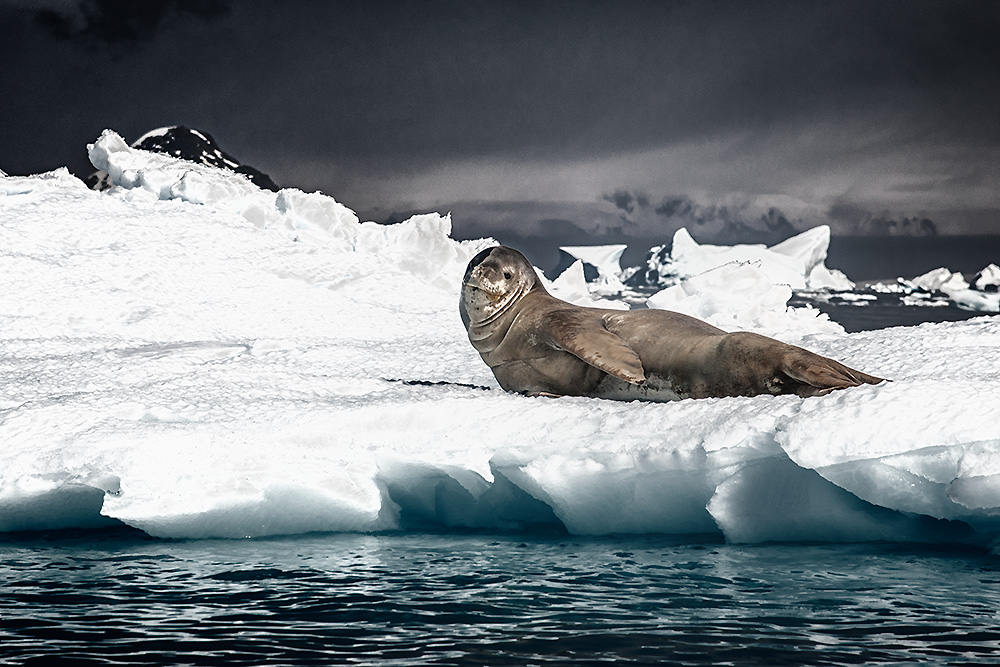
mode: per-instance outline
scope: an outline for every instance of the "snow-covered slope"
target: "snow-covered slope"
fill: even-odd
[[[132,143],[132,147],[151,152],[162,153],[191,162],[218,167],[244,175],[257,186],[278,192],[279,188],[268,175],[253,167],[239,162],[236,158],[222,150],[212,136],[208,133],[182,126],[169,126],[155,129],[144,134]],[[94,189],[103,190],[114,185],[105,170],[99,169],[84,182]]]
[[[467,260],[491,241],[457,243],[449,237],[450,220],[431,213],[390,227],[363,222],[325,194],[261,190],[236,174],[131,148],[114,133],[105,133],[90,150],[95,166],[108,172],[118,186],[96,193],[63,170],[32,177],[0,177],[0,503],[0,531],[102,524],[112,518],[164,537],[243,537],[321,531],[417,529],[452,525],[508,529],[560,526],[576,534],[722,531],[730,540],[916,540],[990,543],[1000,526],[1000,317],[855,334],[786,332],[798,343],[894,381],[803,400],[794,396],[692,400],[661,405],[576,398],[527,398],[502,392],[467,340],[456,310],[460,282]],[[780,318],[768,320],[781,337]]]

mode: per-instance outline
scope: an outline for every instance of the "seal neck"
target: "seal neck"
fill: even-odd
[[[468,329],[469,338],[475,348],[482,354],[490,353],[502,343],[511,327],[520,315],[537,297],[549,294],[537,280],[530,288],[522,288],[513,293],[498,310],[487,318],[478,322],[470,322]]]

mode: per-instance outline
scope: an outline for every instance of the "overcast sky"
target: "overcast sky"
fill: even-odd
[[[1000,3],[943,1],[715,2],[411,2],[97,1],[29,0],[0,0],[0,52],[5,72],[0,83],[0,169],[15,175],[66,166],[78,173],[86,172],[86,144],[111,127],[131,141],[152,128],[179,123],[212,133],[225,151],[271,175],[278,185],[325,191],[368,218],[383,220],[415,211],[452,211],[458,235],[472,236],[502,228],[514,234],[615,240],[667,236],[683,223],[704,240],[777,236],[825,221],[839,234],[1000,232]]]

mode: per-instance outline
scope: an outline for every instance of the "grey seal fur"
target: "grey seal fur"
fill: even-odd
[[[563,396],[588,396],[626,400],[668,401],[689,398],[794,394],[805,397],[821,395],[840,389],[885,381],[807,350],[750,332],[728,333],[705,322],[680,313],[656,309],[623,311],[575,306],[547,293],[530,263],[520,252],[501,245],[484,250],[470,261],[463,280],[460,313],[471,341],[504,390],[532,395]]]

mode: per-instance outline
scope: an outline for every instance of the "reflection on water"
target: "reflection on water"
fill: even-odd
[[[923,663],[978,664],[1000,660],[1000,562],[982,553],[884,545],[785,545],[744,547],[658,536],[596,539],[479,535],[324,535],[256,541],[155,541],[131,535],[5,538],[0,547],[0,656],[18,664],[47,660],[145,664],[300,664],[497,665],[618,663],[623,664],[836,664]]]

